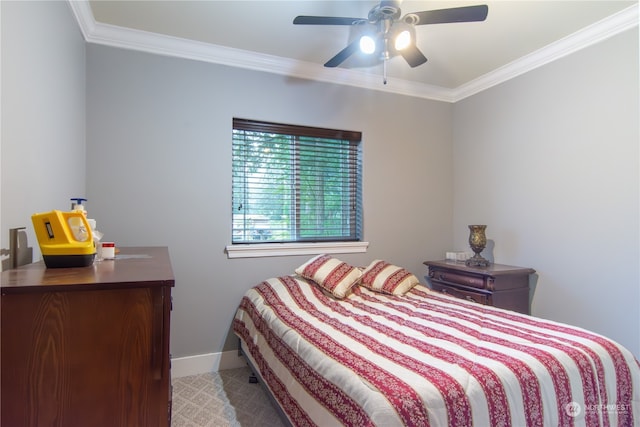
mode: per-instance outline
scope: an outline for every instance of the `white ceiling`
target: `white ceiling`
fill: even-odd
[[[323,64],[348,44],[350,27],[293,25],[293,18],[298,15],[365,17],[376,1],[303,0],[297,1],[244,0],[240,1],[154,1],[89,1],[90,9],[85,1],[71,3],[87,39],[94,42],[152,51],[172,55],[253,68],[261,68],[278,73],[355,85],[382,86],[383,65],[366,68],[349,68],[349,60],[338,68],[323,68]],[[427,63],[413,69],[400,57],[393,58],[387,63],[388,86],[381,90],[409,92],[414,95],[454,101],[482,89],[638,24],[638,1],[595,0],[583,1],[427,1],[403,0],[402,15],[410,12],[482,4],[488,4],[489,12],[485,22],[426,25],[416,27],[417,45],[428,59]]]

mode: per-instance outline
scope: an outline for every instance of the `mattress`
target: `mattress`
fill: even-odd
[[[336,299],[311,282],[294,275],[268,279],[246,292],[235,315],[233,326],[251,363],[291,424],[297,426],[550,426],[640,426],[640,366],[629,351],[612,340],[584,329],[461,300],[432,291],[420,284],[402,296],[383,294],[358,286],[344,299]]]

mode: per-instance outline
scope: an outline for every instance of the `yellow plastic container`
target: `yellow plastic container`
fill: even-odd
[[[96,254],[96,248],[91,229],[83,212],[79,211],[66,212],[58,210],[54,210],[49,212],[32,214],[32,221],[45,264],[49,268],[84,267],[92,264]]]

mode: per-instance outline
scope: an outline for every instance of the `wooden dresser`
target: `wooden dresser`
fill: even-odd
[[[41,261],[1,273],[1,318],[0,329],[1,403],[0,426],[72,426],[113,427],[117,426],[148,427],[169,426],[171,413],[169,344],[171,295],[174,279],[167,247],[122,248],[115,260],[105,260],[88,267],[47,269]]]
[[[535,269],[497,264],[492,264],[487,267],[468,267],[463,263],[448,261],[426,261],[423,263],[429,267],[429,275],[427,279],[432,289],[460,298],[480,303],[523,313],[530,314],[530,298],[529,275],[535,273]]]

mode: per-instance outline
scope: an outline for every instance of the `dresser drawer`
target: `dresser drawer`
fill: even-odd
[[[486,305],[491,305],[490,295],[463,289],[442,285],[438,283],[433,283],[433,289],[442,293],[456,297],[462,299]]]
[[[486,277],[461,273],[459,272],[448,270],[430,269],[430,276],[433,280],[456,284],[482,289],[488,289]]]

